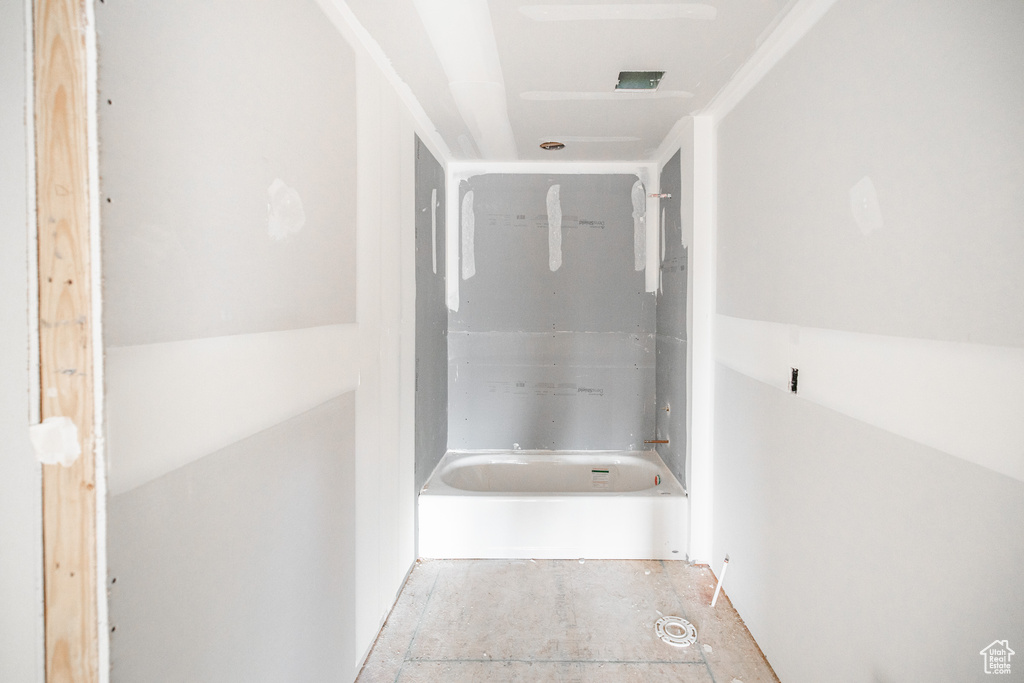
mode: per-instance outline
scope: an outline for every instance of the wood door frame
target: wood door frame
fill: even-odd
[[[90,171],[90,109],[88,44],[90,0],[32,0],[32,13],[38,266],[40,387],[41,419],[58,416],[70,417],[77,427],[81,454],[71,467],[43,464],[43,563],[46,681],[93,683],[100,681],[97,556],[96,419],[93,334],[98,303],[94,301]]]

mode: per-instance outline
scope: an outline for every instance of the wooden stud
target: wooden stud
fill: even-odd
[[[95,461],[93,431],[94,413],[92,368],[88,140],[85,0],[34,0],[36,149],[39,275],[39,321],[42,418],[65,415],[76,423],[83,455],[70,467],[43,465],[43,524],[46,662],[46,678],[49,683],[93,683],[98,681]]]

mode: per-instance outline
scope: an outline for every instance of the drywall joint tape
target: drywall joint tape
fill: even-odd
[[[76,424],[69,417],[48,417],[42,423],[29,427],[29,435],[37,460],[44,464],[60,464],[65,467],[70,467],[82,453]]]

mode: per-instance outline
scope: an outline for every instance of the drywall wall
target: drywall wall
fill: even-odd
[[[692,227],[692,181],[685,187],[682,182],[682,149],[661,168],[660,192],[672,196],[661,198],[660,205],[662,212],[659,261],[660,271],[656,308],[656,439],[670,441],[656,447],[665,463],[681,483],[686,487],[687,420],[688,408],[687,385],[687,303],[689,286],[688,243],[684,239],[682,206],[689,206],[688,221]],[[688,174],[692,179],[692,153],[687,155]]]
[[[417,136],[416,141],[415,215],[416,245],[416,355],[415,384],[416,468],[415,487],[420,489],[447,450],[448,404],[448,351],[447,347],[448,311],[445,300],[445,174],[443,168]]]
[[[781,678],[786,681],[969,680],[985,678],[979,652],[995,639],[1024,642],[1024,593],[1017,578],[1024,534],[1024,426],[1019,419],[1024,372],[1023,237],[1024,125],[1021,121],[1024,5],[1002,2],[839,0],[717,125],[718,198],[714,501],[714,562],[731,555],[727,592]],[[787,389],[791,366],[800,368],[797,396]]]
[[[144,531],[133,525],[128,503],[116,505],[111,517],[110,552],[118,559],[110,575],[133,586],[174,579],[158,601],[127,599],[115,591],[111,606],[120,623],[112,644],[122,672],[133,657],[183,652],[205,666],[238,660],[279,644],[263,642],[275,617],[287,623],[305,618],[330,630],[331,646],[299,644],[281,661],[294,661],[304,680],[352,680],[414,560],[415,134],[410,111],[347,8],[328,1],[292,4],[219,3],[216,7],[178,7],[169,15],[148,5],[100,7],[101,164],[104,170],[106,292],[115,297],[107,324],[140,327],[140,333],[107,339],[110,482],[115,485],[115,501],[149,505],[144,490],[161,497],[193,474],[237,462],[238,488],[260,485],[287,522],[308,518],[306,503],[323,493],[317,482],[303,481],[278,492],[275,479],[260,479],[271,470],[288,482],[287,438],[270,438],[279,428],[310,444],[309,455],[334,479],[335,507],[322,507],[313,522],[335,536],[308,537],[309,529],[292,528],[304,563],[293,570],[332,577],[328,584],[295,588],[283,559],[253,554],[243,540],[219,550],[213,542],[182,546],[158,568],[152,554],[132,552]],[[227,628],[209,639],[193,654],[197,641],[173,633],[160,644],[139,620],[213,614],[222,624],[250,620],[249,606],[237,600],[206,606],[186,601],[185,567],[236,568],[234,583],[263,583],[259,599],[269,609],[243,640]],[[174,92],[199,96],[217,90],[193,110],[180,101],[174,119],[138,102],[133,115],[112,117],[119,100],[137,98],[136,83],[147,73]],[[259,496],[235,496],[231,477],[217,477],[223,494],[242,507],[219,531],[259,536],[260,525],[246,526],[242,513],[264,521]],[[191,296],[190,282],[239,315],[222,319],[220,309],[194,305],[187,321],[161,297]],[[158,236],[147,224],[152,216],[177,216],[173,194],[206,183],[221,192],[200,192],[192,213],[161,224]],[[170,281],[130,295],[147,311],[136,317],[124,288],[135,271],[165,272]],[[336,420],[308,419],[337,400],[352,401],[351,433]],[[173,149],[149,140],[150,124],[171,138],[214,136],[197,152],[191,140]],[[180,248],[198,234],[224,257],[220,270],[211,267],[208,253]],[[188,530],[150,511],[153,537],[169,538]],[[295,196],[274,182],[278,178],[297,192],[306,220],[297,231]],[[165,250],[184,260],[181,272],[166,273]],[[254,170],[274,170],[274,176],[252,193]],[[133,164],[135,145],[152,150],[144,165]],[[172,178],[164,205],[151,189]],[[166,60],[136,53],[158,43]],[[204,586],[231,590],[223,573]],[[284,534],[290,527],[275,520],[265,531]],[[118,196],[144,193],[116,211]],[[192,508],[184,521],[196,525],[203,511]],[[128,228],[143,225],[141,243]],[[216,220],[240,207],[236,220]],[[115,662],[114,680],[135,680],[119,672]],[[275,296],[262,297],[261,288],[276,288]],[[197,502],[217,509],[209,497]],[[312,604],[317,590],[324,604]]]
[[[985,680],[979,652],[995,639],[1008,639],[1012,648],[1024,640],[1024,600],[1019,580],[1019,560],[1024,554],[1024,483],[874,427],[719,365],[716,375],[715,557],[731,554],[726,591],[782,681],[962,681]]]
[[[900,2],[838,3],[762,82],[720,123],[718,312],[735,317],[870,333],[998,345],[1024,345],[1024,313],[1017,303],[1024,288],[1024,233],[1019,228],[1024,206],[1021,142],[1024,138],[1024,92],[1018,67],[1024,60],[1024,43],[1019,41],[1020,5],[1002,2],[965,3],[907,0]]]
[[[0,510],[0,680],[43,682],[42,560],[41,519],[42,510],[40,471],[27,436],[30,421],[38,420],[37,390],[33,388],[29,322],[30,278],[35,276],[28,266],[35,253],[29,239],[32,216],[30,201],[29,131],[26,125],[26,111],[32,111],[27,87],[25,2],[8,2],[0,5],[0,81],[6,96],[0,99],[0,218],[0,338]]]
[[[355,501],[354,481],[355,397],[348,393],[110,500],[109,586],[111,607],[113,681],[155,681],[352,680],[355,650],[350,624],[355,604],[354,555]]]
[[[473,175],[461,188],[461,275],[459,311],[449,313],[449,448],[511,448],[516,444],[525,449],[638,449],[654,434],[654,347],[655,297],[644,293],[644,272],[635,268],[632,190],[637,177],[617,174],[546,175],[526,173]]]
[[[359,182],[357,221],[359,356],[360,387],[357,392],[356,467],[356,607],[355,624],[358,658],[367,654],[415,558],[415,438],[414,434],[415,332],[410,326],[415,322],[415,135],[407,113],[394,89],[383,79],[376,65],[359,53],[357,61],[357,163]]]
[[[172,6],[112,3],[97,6],[98,38],[103,47],[100,72],[100,134],[103,145],[116,145],[116,152],[101,155],[105,277],[105,336],[110,346],[124,346],[355,322],[355,167],[349,162],[355,153],[354,55],[312,1],[286,6],[269,2],[226,3],[189,2]]]

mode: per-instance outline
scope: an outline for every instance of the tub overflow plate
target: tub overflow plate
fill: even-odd
[[[677,647],[685,647],[694,643],[697,637],[695,627],[689,622],[679,617],[673,616],[664,616],[655,623],[655,633],[661,640],[670,645]]]

